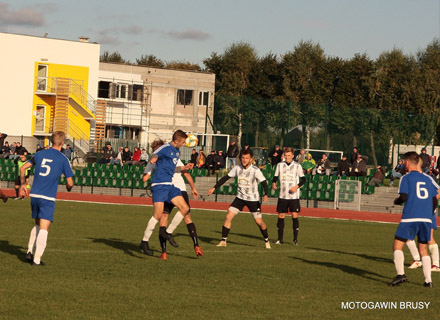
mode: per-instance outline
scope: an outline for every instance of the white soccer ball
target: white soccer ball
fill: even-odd
[[[185,143],[186,147],[192,148],[198,145],[198,140],[197,136],[196,136],[192,134],[188,134],[188,138],[187,136]]]

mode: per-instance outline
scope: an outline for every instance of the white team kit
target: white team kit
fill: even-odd
[[[300,183],[300,178],[304,176],[303,169],[299,163],[292,161],[289,165],[285,161],[281,161],[283,162],[278,163],[276,169],[275,176],[280,178],[280,191],[279,198],[282,199],[292,200],[293,199],[300,199],[300,189],[299,187],[295,193],[290,192],[289,190]]]
[[[246,169],[240,164],[234,167],[227,175],[232,178],[237,177],[238,179],[238,191],[237,198],[247,201],[259,201],[260,197],[258,189],[258,183],[266,180],[263,174],[259,168],[255,166],[251,165]]]

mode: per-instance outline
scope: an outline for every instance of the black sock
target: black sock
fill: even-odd
[[[17,188],[15,189],[16,195],[17,199],[19,196],[19,188]]]
[[[293,222],[293,226],[294,240],[297,240],[299,229],[299,222],[298,218],[292,218]]]
[[[198,239],[195,225],[193,224],[195,223],[189,223],[191,224],[187,224],[187,227],[189,234],[193,241],[194,245],[195,246],[199,246],[198,241]]]
[[[226,241],[227,238],[229,233],[230,229],[225,227],[224,225],[222,228],[222,240],[225,241]]]
[[[162,253],[166,253],[166,244],[167,240],[166,227],[160,227],[159,232],[159,237],[160,245],[162,249]]]
[[[263,235],[265,242],[268,242],[269,238],[268,240],[268,235],[267,228],[263,230],[260,228],[261,234]]]
[[[283,240],[284,224],[284,218],[278,218],[277,224],[278,234],[278,239],[281,243]]]

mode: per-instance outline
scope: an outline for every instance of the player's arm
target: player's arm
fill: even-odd
[[[189,170],[193,169],[194,165],[193,163],[187,163],[186,165],[182,166],[176,166],[175,171],[175,173],[183,173],[183,171]]]
[[[150,161],[151,164],[155,164],[157,161],[159,157],[157,154],[153,153],[151,156]]]
[[[153,170],[155,165],[150,162],[149,162],[145,168],[144,173],[142,178],[143,182],[147,182],[151,176]]]
[[[407,201],[408,197],[408,194],[404,193],[400,193],[398,199],[397,197],[394,201],[394,204],[398,205],[402,204]]]
[[[71,177],[67,178],[66,179],[66,188],[69,193],[72,189],[74,185],[73,178]]]
[[[210,195],[214,193],[215,189],[216,189],[221,186],[231,178],[231,176],[227,175],[223,177],[215,184],[215,186],[209,190],[208,191],[208,195]]]
[[[268,200],[268,185],[267,180],[264,180],[260,182],[263,188],[264,194],[263,198],[263,202],[267,202]]]
[[[194,199],[197,199],[198,197],[198,192],[195,186],[194,180],[193,179],[191,175],[186,171],[183,172],[183,173],[191,188]]]
[[[21,166],[20,171],[20,179],[21,185],[19,193],[20,197],[23,197],[28,195],[28,190],[26,186],[26,170],[31,168],[33,166],[33,162],[29,162],[29,161],[27,162]],[[33,159],[34,158],[30,159],[33,160]]]

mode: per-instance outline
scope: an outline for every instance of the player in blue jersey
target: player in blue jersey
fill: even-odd
[[[424,287],[432,287],[431,272],[431,259],[428,252],[428,242],[431,237],[432,214],[434,206],[437,202],[440,188],[434,180],[429,176],[418,171],[419,155],[415,152],[409,152],[405,154],[404,161],[408,174],[402,177],[400,182],[399,191],[400,196],[394,200],[394,204],[401,204],[406,202],[403,211],[401,221],[396,231],[393,249],[394,251],[394,263],[397,271],[397,275],[390,284],[392,287],[408,281],[404,271],[404,258],[403,249],[407,240],[414,240],[417,234],[419,244],[419,248],[425,280]]]
[[[28,194],[28,190],[25,182],[26,170],[35,165],[35,172],[33,184],[30,193],[31,200],[32,218],[35,219],[35,225],[31,231],[26,258],[27,261],[36,266],[44,265],[41,259],[46,246],[49,227],[53,221],[55,203],[58,187],[58,182],[61,175],[64,174],[67,182],[66,187],[68,191],[71,191],[73,184],[73,173],[69,161],[61,151],[65,138],[65,134],[59,131],[52,134],[52,148],[38,152],[26,163],[20,167],[20,173],[21,183],[20,192],[20,196],[24,196]]]
[[[152,187],[154,214],[154,218],[160,222],[164,209],[164,202],[170,202],[175,205],[184,217],[188,214],[189,208],[179,189],[173,185],[172,180],[180,154],[179,148],[183,146],[188,135],[181,130],[178,130],[173,134],[172,141],[158,148],[153,154],[150,162],[156,163],[155,172],[152,179]],[[166,241],[170,238],[166,231],[167,225],[161,221],[159,232],[159,236],[162,252],[160,259],[167,260]],[[196,245],[195,249],[197,257],[203,255],[200,247]],[[192,168],[192,164],[188,164],[181,169],[186,170]],[[196,229],[194,224],[191,225]],[[193,231],[189,230],[190,234]]]

